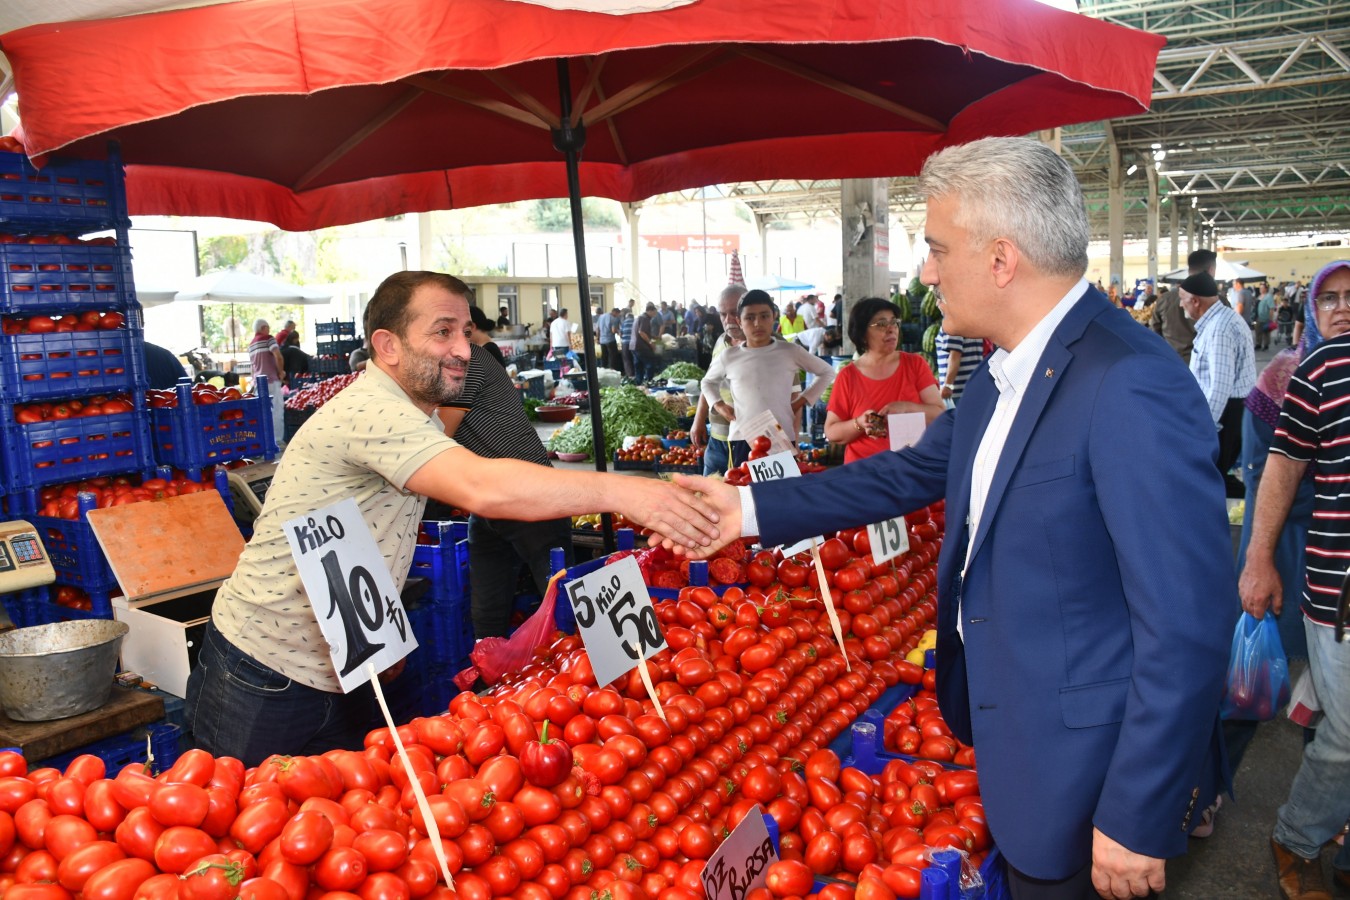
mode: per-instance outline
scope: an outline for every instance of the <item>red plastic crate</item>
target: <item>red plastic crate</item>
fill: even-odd
[[[127,392],[138,395],[144,392],[146,383],[141,331],[137,314],[134,325],[118,329],[39,334],[0,335],[0,400],[10,403],[56,398]]]
[[[39,313],[47,310],[124,309],[131,299],[133,282],[130,252],[124,247],[77,244],[65,245],[35,245],[15,243],[0,245],[0,313]]]

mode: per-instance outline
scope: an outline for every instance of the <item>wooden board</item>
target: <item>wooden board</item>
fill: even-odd
[[[109,701],[98,709],[76,716],[45,722],[17,722],[0,713],[0,746],[20,748],[29,762],[37,762],[131,730],[140,726],[159,721],[164,717],[164,702],[160,694],[114,685]]]
[[[233,572],[245,544],[218,491],[212,489],[156,502],[146,502],[89,511],[88,520],[125,595],[132,601],[185,588],[216,586]]]

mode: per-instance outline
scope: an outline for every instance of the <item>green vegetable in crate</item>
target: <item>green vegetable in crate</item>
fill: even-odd
[[[937,322],[927,328],[924,333],[922,339],[922,350],[926,353],[935,353],[936,349],[936,341],[940,326]]]
[[[922,303],[922,313],[930,318],[940,318],[942,314],[938,304],[936,292],[930,287],[927,290]]]
[[[589,455],[593,455],[593,442],[589,415],[580,415],[552,435],[546,444],[548,450],[557,453],[583,453]]]
[[[665,434],[677,425],[677,417],[638,387],[631,385],[602,389],[600,408],[605,431],[606,455],[611,456],[622,444],[625,437]]]
[[[701,381],[705,374],[704,370],[692,363],[682,361],[674,363],[667,367],[657,376],[657,380],[680,382],[695,380]]]

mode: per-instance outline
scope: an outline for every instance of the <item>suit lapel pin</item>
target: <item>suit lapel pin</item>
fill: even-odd
[[[1052,378],[1054,374],[1054,368],[1046,368],[1044,378]]]

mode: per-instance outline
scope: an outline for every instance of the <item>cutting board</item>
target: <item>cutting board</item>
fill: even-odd
[[[189,588],[216,586],[233,572],[245,544],[218,491],[212,489],[155,502],[136,503],[90,511],[87,518],[125,595],[132,601]]]
[[[140,726],[160,721],[164,716],[164,701],[159,695],[114,684],[109,701],[97,709],[80,715],[46,722],[20,722],[11,720],[0,711],[0,746],[21,748],[27,761],[35,762],[85,746],[93,742],[124,733]]]

